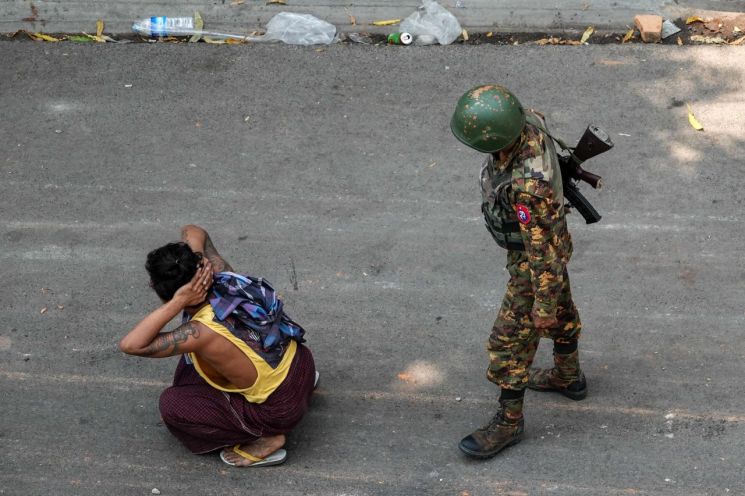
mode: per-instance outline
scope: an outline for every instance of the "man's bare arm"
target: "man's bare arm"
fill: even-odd
[[[202,333],[201,332],[198,325],[194,323],[188,322],[173,330],[175,331],[158,334],[148,346],[141,350],[137,350],[136,355],[157,358],[171,356],[194,351],[199,348],[197,341]]]
[[[212,264],[216,272],[228,271],[233,272],[232,266],[226,261],[222,258],[214,246],[208,234],[205,241],[205,247],[204,254],[207,258]]]
[[[207,231],[196,225],[186,225],[181,229],[182,239],[191,247],[193,251],[202,253],[212,264],[215,272],[229,271],[233,271],[232,267],[228,262],[224,260],[215,247]]]
[[[173,298],[151,312],[138,323],[120,340],[119,345],[120,350],[127,354],[157,358],[196,350],[207,342],[211,333],[208,328],[198,323],[187,323],[168,333],[160,334],[165,325],[182,312],[185,308],[206,303],[207,291],[213,276],[212,267],[210,261],[205,261],[191,280],[176,291]],[[204,338],[197,341],[201,334]]]

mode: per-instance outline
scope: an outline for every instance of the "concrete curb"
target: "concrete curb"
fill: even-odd
[[[0,0],[0,33],[10,33],[22,29],[35,32],[56,33],[95,32],[96,21],[101,18],[106,22],[105,34],[129,35],[133,21],[153,15],[187,16],[198,10],[204,19],[206,29],[241,34],[261,29],[277,12],[286,11],[312,14],[333,24],[342,32],[390,33],[396,30],[396,26],[377,27],[371,24],[374,20],[389,19],[403,19],[413,12],[419,4],[419,0],[382,1],[380,5],[351,5],[338,0],[329,0],[323,5],[302,4],[268,5],[250,0],[237,4],[224,0],[211,4],[190,0],[163,0],[144,3],[119,3],[91,0],[46,0],[35,2],[27,0]],[[566,1],[561,9],[547,7],[536,1],[509,0],[500,2],[496,9],[492,0],[464,0],[466,8],[457,8],[455,0],[444,1],[440,3],[450,10],[468,32],[529,33],[577,33],[593,25],[598,32],[622,32],[633,26],[635,14],[657,13],[672,19],[690,15],[713,16],[728,14],[717,11],[694,9],[679,6],[656,8],[651,1],[622,2],[600,1],[593,7],[587,7],[590,2]]]

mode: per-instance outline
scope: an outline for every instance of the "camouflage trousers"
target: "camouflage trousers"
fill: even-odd
[[[537,330],[533,325],[531,317],[534,295],[526,252],[509,250],[507,267],[510,277],[500,311],[494,323],[487,345],[490,361],[486,378],[505,389],[524,389],[528,381],[528,375],[540,338],[549,338],[558,343],[572,343],[579,338],[582,327],[578,312],[572,300],[569,278],[565,267],[563,274],[563,281],[558,299],[557,316],[558,324],[552,328]]]

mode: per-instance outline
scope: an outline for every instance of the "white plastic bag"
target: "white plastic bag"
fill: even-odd
[[[273,17],[266,25],[266,31],[264,35],[260,37],[262,41],[281,41],[288,44],[301,45],[331,44],[335,38],[336,28],[334,25],[308,14],[301,14],[286,12],[280,12]]]
[[[433,0],[422,0],[422,4],[414,13],[409,16],[401,23],[400,28],[401,32],[408,32],[416,37],[421,36],[434,36],[439,44],[444,45],[452,44],[463,31],[457,19],[446,9]]]

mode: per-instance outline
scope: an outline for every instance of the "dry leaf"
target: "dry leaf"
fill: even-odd
[[[266,5],[272,4],[287,5],[287,0],[267,0]]]
[[[315,51],[319,53],[324,52],[327,50],[324,48],[316,48]]]
[[[625,34],[622,40],[622,44],[623,43],[630,41],[633,38],[635,31],[636,30],[632,28]]]
[[[469,39],[469,35],[467,30],[465,29],[462,30],[462,35],[463,41],[468,41]]]
[[[546,38],[538,40],[535,43],[539,45],[545,45],[549,44],[554,45],[580,45],[582,42],[575,40],[564,40],[560,38],[554,37],[549,37],[551,38]],[[517,45],[517,42],[513,43]]]
[[[489,38],[493,36],[493,32],[489,31],[491,32],[486,33],[486,37]]]
[[[373,20],[372,25],[377,26],[388,26],[397,24],[401,22],[401,19],[390,19],[388,20],[382,20],[374,21]]]
[[[594,27],[591,26],[586,29],[581,38],[580,43],[583,44],[587,42],[594,32],[595,31]]]
[[[104,25],[104,24],[103,20],[99,19],[96,24],[96,36],[101,37],[103,33]]]
[[[189,40],[188,39],[189,43],[195,43],[199,41],[202,37],[202,32],[204,24],[201,15],[198,11],[194,11],[194,29],[199,32],[191,36]]]
[[[245,0],[232,0],[231,2],[231,6],[237,6],[241,5],[245,3]]]
[[[227,38],[225,41],[226,44],[243,44],[248,42],[248,40],[241,39],[235,38]]]
[[[43,314],[47,312],[47,307],[43,307],[40,311],[40,314]]]
[[[729,43],[731,45],[741,45],[745,44],[745,36],[742,37]]]
[[[224,44],[227,42],[224,40],[219,40],[211,38],[207,36],[203,36],[202,38],[206,43],[213,44]]]
[[[29,37],[29,38],[33,40],[34,39],[32,34],[25,30],[17,30],[17,31],[11,34],[7,34],[8,38],[14,38],[18,35],[22,33]]]
[[[706,22],[701,17],[697,16],[691,16],[687,18],[686,23],[686,24],[690,24],[696,22]]]
[[[698,42],[706,44],[727,44],[726,40],[720,36],[714,37],[709,37],[701,35],[694,35],[690,37],[690,41]]]
[[[90,40],[102,43],[105,43],[106,41],[105,37],[103,36],[94,35],[83,32],[82,35],[83,35],[89,38]]]
[[[715,19],[704,22],[704,27],[708,30],[716,33],[720,32],[723,25],[722,21],[719,19]]]
[[[402,372],[397,375],[398,379],[399,379],[404,382],[408,383],[413,381],[412,375],[406,372]]]
[[[733,30],[733,34],[739,33],[743,30],[738,26],[734,26]]]
[[[692,111],[690,104],[686,104],[688,109],[688,119],[689,123],[694,129],[698,131],[702,131],[704,128],[702,124],[697,120]]]
[[[677,43],[680,47],[681,46],[684,44],[682,39],[679,35],[677,38]]]
[[[354,15],[348,14],[349,19],[350,23],[352,26],[356,26],[356,18]]]
[[[60,39],[41,33],[35,33],[31,34],[32,38],[36,40],[40,40],[50,42],[56,42],[61,41]]]

